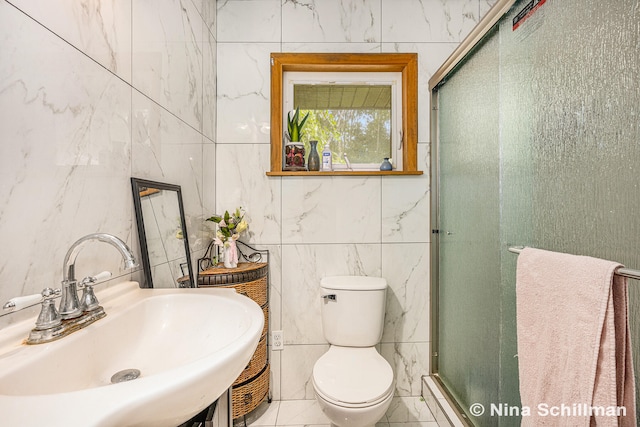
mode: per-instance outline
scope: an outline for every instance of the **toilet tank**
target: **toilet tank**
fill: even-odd
[[[387,284],[385,278],[361,276],[336,276],[321,279],[321,292],[322,298],[321,309],[322,325],[324,337],[330,344],[349,347],[368,347],[376,345],[381,339],[384,325],[385,307]]]

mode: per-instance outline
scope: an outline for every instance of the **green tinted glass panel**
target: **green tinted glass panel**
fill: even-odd
[[[440,90],[439,99],[440,208],[441,214],[439,249],[440,258],[439,343],[439,375],[462,406],[468,408],[472,402],[498,401],[500,310],[499,195],[498,96],[498,38],[495,32],[486,39],[482,46]],[[475,419],[480,425],[489,425],[489,416]]]

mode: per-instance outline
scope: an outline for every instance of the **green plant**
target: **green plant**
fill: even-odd
[[[299,107],[297,107],[292,119],[290,111],[287,115],[288,127],[288,131],[289,139],[293,142],[300,142],[302,135],[302,130],[306,121],[309,117],[309,113],[299,122]]]

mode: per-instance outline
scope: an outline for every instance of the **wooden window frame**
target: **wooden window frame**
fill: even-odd
[[[331,175],[419,175],[423,173],[417,169],[418,128],[417,119],[418,66],[416,53],[384,53],[378,54],[356,53],[271,53],[271,153],[270,158],[271,170],[266,174],[270,176]],[[334,171],[330,172],[282,171],[283,141],[283,74],[288,71],[319,72],[402,72],[402,135],[403,171]]]

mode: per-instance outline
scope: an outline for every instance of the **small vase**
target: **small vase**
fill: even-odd
[[[225,268],[236,268],[238,263],[238,255],[236,243],[234,240],[230,240],[224,243],[223,252],[223,262]]]
[[[381,163],[380,170],[383,171],[390,171],[393,169],[392,165],[389,160],[389,158],[384,158],[383,162]]]
[[[305,148],[303,143],[297,142],[287,142],[285,145],[285,164],[284,171],[302,171],[306,170],[305,163]]]
[[[312,141],[309,141],[310,145],[310,152],[308,157],[308,161],[307,163],[309,171],[320,171],[320,161],[319,154],[317,150],[317,145],[318,141]]]

